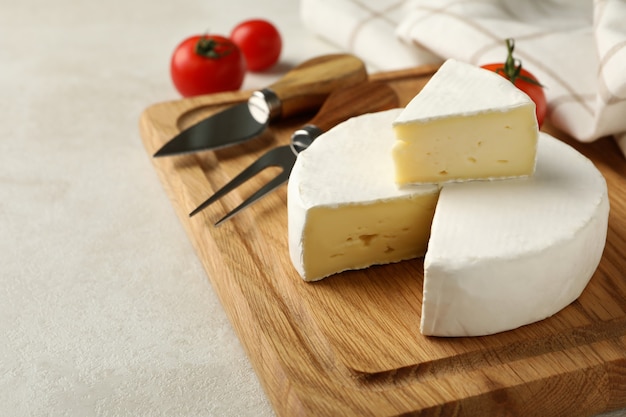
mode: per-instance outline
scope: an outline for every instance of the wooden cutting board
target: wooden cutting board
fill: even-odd
[[[586,416],[626,406],[626,262],[621,252],[626,246],[626,162],[610,137],[590,144],[580,144],[548,127],[543,129],[573,145],[596,163],[608,182],[611,207],[607,244],[600,266],[580,299],[549,319],[498,335],[470,338],[437,338],[421,336],[419,329],[423,276],[422,259],[343,273],[313,284],[302,281],[288,260],[286,186],[280,189],[216,229],[212,224],[240,202],[268,176],[261,176],[191,219],[188,213],[270,147],[287,143],[291,133],[311,116],[280,122],[254,141],[223,150],[153,160],[154,166],[261,381],[278,416],[384,416],[407,415],[432,416]],[[218,94],[157,104],[146,109],[140,120],[141,135],[150,156],[180,130],[227,105],[247,99],[247,92]],[[429,66],[400,71],[375,74],[370,78],[391,83],[404,106],[423,86],[435,69]]]

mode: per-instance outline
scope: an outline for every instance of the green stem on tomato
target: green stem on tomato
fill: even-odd
[[[510,38],[506,38],[507,52],[507,57],[504,64],[504,68],[498,68],[495,72],[502,73],[514,84],[519,79],[538,86],[543,87],[540,83],[533,79],[523,75],[521,75],[522,65],[521,60],[514,58],[513,54],[514,50],[514,39]]]
[[[206,35],[203,35],[198,41],[195,46],[195,53],[202,56],[212,59],[218,59],[228,55],[233,51],[229,48],[219,52],[216,50],[221,44],[215,40],[210,38]]]

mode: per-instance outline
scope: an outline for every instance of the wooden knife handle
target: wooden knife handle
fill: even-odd
[[[393,89],[386,83],[382,82],[366,82],[352,86],[335,90],[324,103],[314,118],[309,121],[308,123],[317,127],[325,132],[336,125],[350,118],[358,115],[386,110],[393,108],[399,107],[399,100],[397,95]]]
[[[292,69],[279,80],[268,87],[277,97],[281,103],[280,117],[288,117],[292,115],[319,109],[331,92],[340,87],[350,86],[366,81],[368,77],[364,63],[355,56],[348,54],[331,54],[314,58],[303,63]]]

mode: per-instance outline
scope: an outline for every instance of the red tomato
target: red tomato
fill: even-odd
[[[273,24],[265,20],[259,19],[253,19],[239,23],[232,31],[230,37],[233,42],[240,48],[245,57],[248,69],[252,71],[261,71],[269,68],[275,64],[279,59],[282,47],[282,42],[280,33]]]
[[[504,63],[494,63],[483,65],[482,68],[495,72],[508,79],[517,87],[526,93],[536,105],[536,114],[539,127],[543,124],[547,109],[547,101],[542,86],[534,75],[522,67],[521,62],[513,57],[514,42],[511,38],[506,40],[508,52],[507,58]]]
[[[170,72],[173,83],[181,95],[185,97],[227,91],[238,90],[242,85],[246,70],[245,60],[240,50],[230,39],[217,35],[195,35],[186,39],[177,46],[172,56],[170,64]]]

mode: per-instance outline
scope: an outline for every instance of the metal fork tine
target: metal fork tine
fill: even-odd
[[[222,187],[195,209],[188,215],[191,217],[193,216],[215,202],[228,193],[238,187],[263,170],[271,166],[282,166],[280,159],[276,157],[276,156],[281,148],[276,148],[267,152],[262,156],[250,165],[229,182]]]
[[[291,169],[287,170],[284,170],[274,178],[262,187],[225,216],[214,224],[215,227],[220,226],[224,222],[228,220],[239,212],[252,204],[268,194],[283,184],[288,180]]]
[[[283,172],[279,175],[267,185],[262,188],[233,211],[238,211],[249,205],[287,180],[296,157],[289,146],[283,146],[273,149],[267,152],[221,188],[195,209],[189,214],[190,218],[228,193],[241,185],[268,167],[276,166],[282,168]],[[273,187],[268,187],[275,182],[277,178],[281,178],[281,182]],[[286,178],[282,181],[282,176],[286,171]],[[231,212],[231,213],[226,217],[232,217]],[[221,223],[224,219],[217,223]]]

